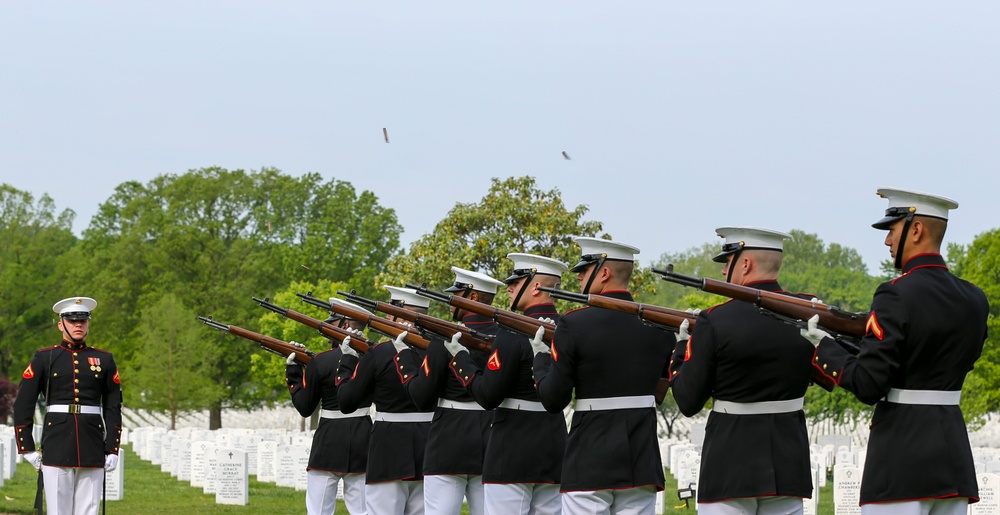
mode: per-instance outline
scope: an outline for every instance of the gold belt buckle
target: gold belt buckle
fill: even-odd
[[[81,413],[82,411],[82,406],[77,404],[69,404],[68,407],[68,413],[75,414]]]

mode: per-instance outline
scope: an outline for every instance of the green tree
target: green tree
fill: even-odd
[[[387,262],[385,271],[375,279],[379,285],[402,285],[407,282],[424,283],[436,287],[450,285],[454,280],[451,266],[482,272],[498,279],[506,278],[512,270],[512,262],[504,257],[510,252],[527,252],[554,258],[572,265],[580,259],[579,247],[572,242],[572,235],[595,236],[601,229],[601,222],[582,220],[588,209],[581,205],[570,210],[563,203],[558,188],[547,191],[539,190],[534,177],[513,177],[501,180],[495,177],[487,194],[478,202],[456,204],[431,232],[412,243],[408,252],[395,255]],[[564,289],[571,289],[577,285],[575,279],[564,273]],[[506,292],[501,292],[498,304],[506,298]]]
[[[205,348],[203,334],[198,326],[192,323],[196,315],[188,309],[172,294],[166,294],[141,310],[141,318],[137,329],[138,347],[130,362],[120,364],[122,378],[126,381],[123,391],[125,405],[141,405],[147,409],[167,413],[171,419],[171,429],[175,428],[177,417],[186,413],[205,409],[219,401],[222,392],[211,381],[212,374],[203,358]]]
[[[332,180],[326,182],[316,173],[294,178],[268,168],[253,172],[208,167],[181,175],[161,175],[145,185],[132,182],[122,184],[101,208],[84,234],[81,256],[95,272],[88,280],[111,306],[109,326],[126,356],[136,352],[137,307],[156,300],[161,294],[172,293],[191,311],[237,325],[259,319],[259,309],[249,298],[267,296],[296,281],[317,282],[321,279],[344,281],[361,291],[374,291],[374,278],[386,258],[396,250],[400,228],[392,210],[379,206],[373,193],[357,193],[348,183]],[[247,383],[250,361],[245,358],[245,344],[222,337],[203,349],[203,360],[209,364],[212,380],[222,392],[210,410],[210,428],[221,426],[221,407],[251,408],[260,402],[253,385]]]
[[[61,298],[84,294],[67,287],[66,277],[82,272],[75,264],[64,259],[77,242],[70,229],[75,215],[70,209],[58,213],[51,198],[45,195],[37,200],[29,193],[18,190],[7,184],[0,184],[0,285],[0,341],[5,342],[0,348],[0,377],[8,377],[13,369],[18,377],[36,349],[57,343],[59,337],[54,325],[55,315],[50,307]]]
[[[990,312],[987,324],[988,335],[983,348],[983,352],[971,373],[967,376],[961,402],[961,406],[967,420],[978,426],[984,419],[986,413],[996,413],[1000,408],[1000,227],[986,232],[977,236],[971,244],[966,247],[958,245],[949,245],[948,255],[953,273],[975,284],[983,290],[990,304]]]

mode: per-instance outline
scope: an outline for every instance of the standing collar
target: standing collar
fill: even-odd
[[[68,350],[76,351],[80,351],[86,349],[87,345],[85,341],[78,344],[64,340],[61,340],[60,346]]]
[[[495,321],[491,318],[487,317],[474,313],[466,313],[462,318],[461,322],[466,325],[474,324],[478,325],[485,324],[489,324]]]
[[[542,303],[540,304],[536,304],[528,307],[524,312],[525,315],[535,317],[549,315],[554,314],[558,314],[555,307],[553,303]]]
[[[902,269],[902,273],[905,274],[916,268],[930,266],[934,266],[948,268],[942,256],[936,253],[925,253],[912,256],[904,265]]]
[[[757,289],[764,291],[778,292],[783,291],[777,280],[760,280],[762,281],[757,281],[746,284],[744,286]]]
[[[624,300],[633,301],[633,296],[629,291],[625,290],[607,290],[600,293],[599,295],[606,296],[612,298],[620,299]]]

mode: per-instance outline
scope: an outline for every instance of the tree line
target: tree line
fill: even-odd
[[[453,281],[452,266],[482,271],[500,279],[512,272],[507,252],[534,252],[574,264],[580,255],[571,235],[609,237],[600,221],[585,220],[587,206],[566,207],[557,189],[541,190],[533,177],[494,178],[488,192],[477,202],[458,202],[432,230],[402,250],[399,241],[402,228],[393,209],[381,205],[373,191],[357,192],[351,184],[311,173],[295,178],[273,168],[249,171],[213,167],[159,176],[145,184],[132,181],[119,185],[78,238],[70,231],[75,214],[70,210],[58,211],[51,199],[0,184],[0,378],[16,382],[35,349],[59,342],[51,305],[60,298],[84,294],[98,299],[90,343],[113,352],[121,370],[125,406],[177,415],[208,410],[211,428],[221,427],[222,408],[251,409],[286,401],[282,360],[255,349],[252,343],[198,324],[199,315],[305,345],[318,353],[329,346],[317,332],[261,308],[251,301],[252,295],[323,319],[326,315],[298,300],[294,292],[312,292],[321,299],[352,288],[365,297],[385,299],[382,286],[416,282],[442,289]],[[825,244],[817,235],[792,230],[793,240],[787,243],[780,282],[787,290],[812,293],[824,301],[850,311],[866,311],[877,284],[896,275],[888,261],[875,275],[868,272],[857,250],[835,243]],[[982,357],[967,380],[961,406],[972,423],[1000,407],[1000,352],[997,341],[1000,300],[1000,232],[999,228],[982,233],[971,244],[949,244],[946,258],[954,273],[981,286],[991,301],[990,335]],[[634,275],[631,287],[639,302],[678,308],[706,308],[726,300],[660,280],[643,266]],[[805,404],[808,416],[851,419],[870,410],[842,389],[830,393],[811,387]],[[717,277],[721,267],[710,260],[719,250],[714,242],[675,253],[664,253],[653,266],[672,264],[681,273]],[[679,415],[668,398],[660,410],[668,424]],[[576,291],[580,287],[568,273],[561,287]],[[444,306],[433,306],[437,316],[447,316]],[[506,308],[506,291],[495,302]],[[560,311],[577,307],[559,302]]]

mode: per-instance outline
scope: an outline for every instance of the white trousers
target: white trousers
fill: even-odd
[[[424,515],[424,500],[423,481],[389,481],[365,485],[365,499],[368,515]]]
[[[338,474],[324,471],[310,470],[307,473],[306,506],[308,515],[332,515],[336,509],[336,503],[339,481],[344,480],[344,496],[346,507],[351,515],[366,515],[365,498],[365,474]]]
[[[579,491],[565,492],[561,495],[562,501],[562,513],[566,515],[608,515],[612,514],[629,515],[654,515],[656,490],[654,486],[646,486],[616,490]]]
[[[55,467],[43,465],[42,470],[46,508],[46,513],[50,515],[97,515],[101,501],[105,470],[101,468],[71,468]]]
[[[469,515],[484,515],[485,496],[482,481],[482,476],[460,475],[424,475],[424,482],[425,493],[424,498],[425,511],[427,515],[458,515],[462,507],[463,497],[468,502]]]
[[[559,490],[560,484],[542,484],[526,483],[504,484],[489,483],[484,484],[486,515],[559,515],[561,511],[561,500]]]
[[[798,497],[778,496],[768,496],[753,498],[740,498],[716,502],[697,503],[698,515],[803,515],[803,499]]]
[[[861,506],[862,515],[966,515],[968,511],[968,498],[960,497],[954,498],[899,502],[866,504]]]

